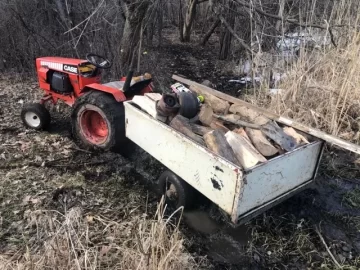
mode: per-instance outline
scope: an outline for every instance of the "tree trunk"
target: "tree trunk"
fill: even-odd
[[[183,26],[183,42],[190,42],[190,41],[192,26],[196,16],[196,8],[198,1],[199,0],[188,0],[188,4],[186,13],[185,20]]]
[[[180,41],[183,42],[184,42],[183,28],[184,22],[183,13],[183,9],[182,0],[179,0],[179,24],[178,24],[180,36]]]
[[[228,57],[230,53],[231,49],[232,37],[232,33],[225,27],[221,36],[220,42],[220,46],[219,59],[222,60],[226,60]],[[234,3],[230,2],[229,4],[228,2],[228,13],[225,18],[231,28],[234,29],[235,23],[235,15],[233,11],[232,11],[235,7]]]
[[[60,0],[56,0],[55,2],[59,16],[61,20],[66,28],[66,32],[67,31],[71,29],[73,24],[71,18],[69,18],[68,13],[67,15],[66,8],[64,2]],[[80,56],[77,50],[77,45],[76,40],[78,39],[74,37],[73,31],[70,31],[69,34],[71,38],[72,42],[73,48],[78,58],[80,58]]]
[[[163,24],[163,20],[164,14],[163,9],[165,8],[165,4],[163,3],[161,3],[161,5],[158,11],[159,11],[158,16],[157,26],[158,40],[158,46],[160,47],[162,44],[162,40],[163,40],[162,36]]]
[[[124,74],[133,68],[134,56],[137,46],[139,45],[142,22],[145,17],[147,11],[149,6],[150,2],[149,0],[136,0],[131,3],[125,2],[126,10],[126,20],[124,28],[123,33],[121,44],[121,56],[120,61],[122,73]]]
[[[210,38],[211,36],[214,32],[216,28],[220,25],[221,21],[220,19],[216,19],[216,20],[208,31],[204,36],[200,44],[201,46],[205,46],[207,42]]]

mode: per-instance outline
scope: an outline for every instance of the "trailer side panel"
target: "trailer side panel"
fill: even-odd
[[[212,201],[230,215],[233,211],[235,195],[239,181],[242,177],[242,173],[238,167],[229,163],[193,141],[166,125],[154,119],[133,106],[130,102],[125,102],[126,128],[126,136],[167,167]]]
[[[318,165],[318,161],[321,156],[323,141],[317,141],[275,158],[267,163],[261,165],[254,168],[249,171],[245,172],[244,179],[239,190],[236,215],[233,215],[232,219],[235,222],[243,216],[251,212],[266,205],[270,202],[276,203],[278,199],[289,193],[296,192],[296,190],[301,188],[305,185],[310,183],[315,177]]]

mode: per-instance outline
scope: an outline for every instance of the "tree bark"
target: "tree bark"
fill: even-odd
[[[204,139],[207,147],[212,151],[220,156],[237,165],[240,166],[240,162],[237,159],[233,150],[227,140],[222,130],[218,129],[215,130],[210,132],[204,135]]]
[[[188,0],[188,4],[186,14],[184,23],[183,28],[183,40],[181,41],[186,42],[190,42],[190,41],[192,26],[196,16],[196,7],[198,3],[198,0]]]
[[[183,42],[184,42],[183,27],[184,23],[183,12],[183,6],[182,1],[184,0],[179,0],[179,24],[178,24],[180,36],[180,41]]]
[[[133,68],[134,56],[135,53],[140,41],[140,37],[142,22],[145,17],[147,11],[149,6],[150,2],[149,0],[137,0],[132,2],[128,1],[122,0],[125,4],[126,12],[126,20],[124,28],[123,33],[121,44],[121,53],[120,62],[123,75],[124,74]]]
[[[180,115],[177,115],[175,118],[174,117],[170,123],[170,126],[181,133],[187,136],[198,143],[202,145],[205,145],[204,141],[200,136],[195,134],[192,129],[191,125],[188,119]]]
[[[221,36],[220,42],[220,46],[219,59],[222,60],[226,60],[230,54],[232,41],[232,34],[229,29],[226,26]],[[226,20],[229,25],[233,30],[235,26],[235,16],[233,11],[231,10],[235,7],[233,2],[231,2],[227,4],[229,5],[228,12]]]
[[[68,30],[72,28],[73,24],[72,19],[67,16],[66,7],[64,6],[64,2],[60,0],[56,0],[55,2],[57,9],[60,18],[66,28],[66,30]],[[69,32],[72,41],[73,47],[74,50],[78,58],[80,58],[80,56],[76,47],[77,47],[76,40],[72,31]]]
[[[220,25],[221,21],[220,19],[217,19],[213,24],[206,34],[204,36],[200,44],[201,46],[205,46],[208,41],[213,33],[214,33],[215,29]]]

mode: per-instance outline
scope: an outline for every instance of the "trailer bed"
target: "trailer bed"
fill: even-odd
[[[227,213],[232,223],[239,225],[243,223],[303,189],[313,182],[316,175],[323,148],[323,140],[315,139],[310,143],[300,147],[293,151],[279,156],[247,170],[242,169],[210,151],[172,128],[148,115],[130,102],[124,102],[126,122],[126,136],[205,196]]]

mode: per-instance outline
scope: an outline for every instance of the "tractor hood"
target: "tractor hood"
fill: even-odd
[[[37,62],[47,62],[54,63],[71,65],[75,65],[77,66],[82,63],[86,63],[89,61],[82,59],[67,58],[59,57],[40,57],[42,58],[37,58]]]

